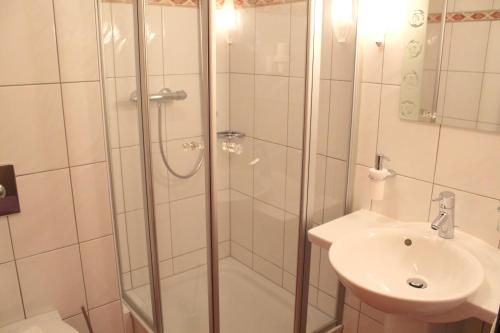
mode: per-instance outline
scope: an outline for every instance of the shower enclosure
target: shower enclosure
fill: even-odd
[[[307,229],[345,214],[348,210],[349,161],[356,36],[356,2],[348,0],[260,1],[150,0],[100,0],[102,78],[106,108],[108,144],[117,246],[120,262],[122,297],[139,322],[153,332],[201,333],[208,332],[284,332],[321,332],[342,323],[343,293],[328,263],[327,255],[307,242]]]

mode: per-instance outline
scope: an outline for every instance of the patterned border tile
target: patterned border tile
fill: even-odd
[[[306,1],[307,0],[234,0],[235,6],[236,8],[251,7],[259,7],[273,5]],[[147,4],[152,5],[177,6],[184,7],[198,7],[200,0],[147,0]],[[114,3],[131,3],[133,0],[102,0],[103,2]],[[224,0],[217,0],[217,7],[222,7]]]
[[[484,11],[462,12],[457,12],[447,13],[446,17],[446,21],[454,23],[459,22],[485,21],[500,20],[500,10],[490,10],[488,11]],[[441,22],[442,14],[438,13],[432,13],[428,15],[428,23],[437,23]]]

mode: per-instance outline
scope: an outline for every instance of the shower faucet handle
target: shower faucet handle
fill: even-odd
[[[184,151],[199,151],[204,150],[204,144],[200,142],[190,141],[192,142],[186,142],[182,144]]]

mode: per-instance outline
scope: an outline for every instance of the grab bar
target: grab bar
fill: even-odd
[[[167,88],[163,88],[159,93],[150,95],[149,100],[153,102],[166,102],[176,100],[184,100],[187,98],[187,94],[184,90],[172,91]],[[133,102],[137,102],[137,91],[135,91],[131,93],[130,97],[130,101]]]

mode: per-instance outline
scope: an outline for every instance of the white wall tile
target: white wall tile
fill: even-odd
[[[117,246],[119,254],[120,265],[121,273],[128,272],[130,271],[130,266],[129,247],[127,229],[125,214],[118,214],[116,217],[115,241],[117,242]]]
[[[0,162],[5,163],[15,164],[17,175],[21,174],[37,172],[64,167],[68,165],[60,88],[58,84],[47,85],[0,87],[0,108],[2,112],[2,122],[7,124],[0,133]]]
[[[218,239],[219,243],[224,242],[230,240],[230,215],[231,201],[230,190],[223,190],[217,192],[217,199],[218,221]]]
[[[255,91],[254,93],[255,85],[255,79],[254,75],[238,74],[230,73],[230,129],[245,133],[248,136],[253,136],[254,130],[254,117]]]
[[[320,260],[319,280],[318,283],[319,289],[327,294],[332,297],[337,297],[338,279],[334,270],[329,261],[328,256],[328,251],[321,249]]]
[[[391,161],[385,163],[386,167],[394,169],[399,174],[405,175],[421,179],[431,181],[433,177],[436,153],[438,144],[439,126],[419,123],[407,122],[399,119],[399,98],[400,88],[395,86],[383,86],[382,89],[378,152],[390,157]]]
[[[13,257],[13,252],[10,233],[7,217],[0,217],[0,264],[13,260],[14,256]]]
[[[255,72],[258,74],[272,74],[289,75],[290,55],[290,15],[291,9],[290,4],[278,4],[280,5],[256,7],[255,11],[256,33],[255,58]]]
[[[122,169],[121,156],[120,149],[112,149],[110,154],[111,172],[111,184],[113,193],[112,197],[114,202],[114,208],[116,213],[122,213],[125,211],[124,204],[123,184],[122,173]]]
[[[372,209],[377,212],[394,218],[406,221],[422,222],[427,220],[431,200],[432,188],[432,184],[422,181],[402,176],[398,176],[386,180],[385,188],[384,201],[372,201]]]
[[[189,8],[185,8],[178,6],[163,6],[163,32],[164,38],[163,42],[165,63],[164,72],[168,74],[200,73],[200,49],[198,9]]]
[[[331,1],[323,1],[323,13],[321,49],[320,77],[322,79],[330,79],[332,70],[332,53],[333,33],[333,29],[331,15]]]
[[[92,310],[89,313],[94,333],[120,333],[124,332],[123,321],[123,313],[121,301],[117,301]]]
[[[285,207],[287,211],[296,215],[299,215],[300,207],[300,197],[302,169],[302,155],[301,151],[293,148],[288,148],[287,151],[286,181],[286,203]]]
[[[136,103],[130,103],[130,96],[132,92],[136,91],[136,81],[135,77],[128,77],[126,78],[118,78],[115,80],[116,84],[116,103],[118,111],[118,129],[119,133],[120,147],[135,145],[139,145],[139,115]]]
[[[500,96],[498,93],[498,87],[500,87],[500,74],[491,74],[485,73],[484,76],[482,89],[480,106],[479,110],[478,121],[492,123],[496,124],[500,124],[500,112],[497,110],[500,110]]]
[[[103,65],[102,69],[106,78],[115,77],[114,64],[113,25],[111,9],[112,7],[112,3],[100,3],[101,13],[101,34],[100,36],[103,49]]]
[[[30,0],[28,1],[18,1],[2,3],[2,10],[0,14],[0,42],[3,50],[0,55],[0,85],[39,83],[55,82],[59,80],[56,43],[52,2],[48,0]]]
[[[341,101],[334,100],[332,92],[335,81],[325,80],[320,80],[319,93],[319,109],[317,133],[317,146],[316,153],[327,155],[328,151],[329,136],[335,131],[329,126],[334,124],[337,126],[340,119],[339,114],[332,114],[333,103],[336,110]],[[303,119],[305,112],[303,104],[300,110]],[[300,146],[301,150],[302,146]]]
[[[164,163],[161,155],[159,143],[153,143],[151,149],[152,160],[153,178],[154,198],[156,204],[160,203],[164,203],[169,201],[169,178],[168,171]],[[165,142],[162,143],[164,151],[169,158],[169,162],[171,157],[171,156],[167,150],[167,147]]]
[[[253,236],[252,237],[253,230],[253,199],[236,191],[231,191],[231,240],[248,249],[252,250]]]
[[[321,291],[318,291],[318,300],[317,305],[320,310],[329,315],[332,317],[335,317],[336,309],[336,298],[333,297]]]
[[[81,311],[80,307],[85,305],[85,297],[83,277],[78,246],[76,245],[30,257],[18,261],[18,267],[19,277],[25,309],[27,318],[40,314],[55,310],[59,311],[62,317],[65,318],[76,315]]]
[[[363,56],[362,59],[362,82],[378,83],[382,83],[382,77],[384,58],[384,48],[379,47],[374,41],[366,37],[360,36],[361,38]]]
[[[130,265],[130,269],[134,270],[138,269],[147,265],[148,260],[147,255],[146,232],[145,218],[143,210],[137,210],[125,213],[126,223],[126,227],[128,239],[128,244]]]
[[[163,75],[164,66],[163,61],[164,56],[163,51],[163,34],[162,11],[163,6],[148,4],[146,7],[146,15],[147,37],[148,75]],[[175,48],[168,48],[169,51]]]
[[[215,86],[216,94],[216,114],[217,128],[219,131],[224,130],[229,130],[229,73],[218,73],[216,76],[216,82]]]
[[[65,319],[64,322],[72,327],[78,331],[76,332],[83,333],[90,333],[89,331],[84,317],[83,314],[78,314],[78,315]]]
[[[285,208],[286,175],[286,147],[258,140],[255,140],[255,158],[260,160],[255,166],[254,185],[254,197],[276,207]]]
[[[302,149],[303,133],[304,109],[305,81],[303,78],[297,78],[291,77],[289,80],[289,95],[288,99],[289,103],[288,114],[288,136],[287,145],[297,149]]]
[[[192,171],[196,166],[201,152],[197,150],[191,151],[185,151],[183,147],[183,143],[196,142],[202,142],[201,138],[197,137],[195,138],[189,138],[182,140],[177,140],[168,142],[166,152],[167,150],[167,160],[171,168],[178,174],[185,175]],[[196,174],[191,177],[186,179],[178,178],[176,176],[169,172],[169,191],[171,200],[175,200],[205,193],[205,165],[203,164]]]
[[[104,129],[99,82],[83,82],[81,83],[71,83],[62,85],[62,90],[68,149],[70,165],[78,165],[96,162],[105,160]]]
[[[80,246],[85,287],[89,308],[91,308],[112,302],[120,298],[117,276],[117,268],[116,266],[114,240],[112,235],[83,243]]]
[[[284,270],[294,275],[296,274],[297,264],[298,240],[299,225],[299,221],[298,216],[286,213],[285,217],[284,236],[284,253],[283,266]]]
[[[174,274],[177,274],[193,268],[198,267],[202,265],[206,265],[207,257],[206,248],[203,248],[177,257],[176,256],[173,260]]]
[[[473,11],[491,9],[492,7],[492,1],[490,0],[455,0],[454,3],[454,7],[453,7],[455,11]]]
[[[316,154],[316,158],[315,162],[316,166],[315,175],[315,189],[314,198],[310,198],[313,200],[313,222],[319,224],[323,223],[324,208],[325,196],[326,172],[326,163],[327,157],[322,155]]]
[[[283,254],[284,232],[284,222],[285,212],[281,210],[258,201],[254,201],[253,218],[253,247],[254,253],[271,262],[280,267],[283,267]]]
[[[170,205],[167,203],[163,204],[157,205],[156,204],[155,209],[156,227],[158,244],[158,252],[159,260],[163,261],[172,257],[172,239],[170,217]]]
[[[80,241],[84,241],[112,234],[110,197],[108,189],[107,167],[106,163],[99,163],[78,167],[72,168],[71,173],[76,219],[78,230],[78,236]]]
[[[334,36],[333,40],[332,49],[332,80],[341,80],[352,81],[354,77],[355,47],[356,49],[356,37],[355,33],[351,33],[345,43],[339,42]]]
[[[448,70],[467,71],[471,71],[478,72],[483,71],[489,35],[490,23],[483,21],[481,22],[467,22],[453,23],[449,64]]]
[[[114,38],[115,70],[115,74],[117,77],[128,76],[136,76],[135,61],[135,43],[134,34],[133,11],[133,7],[129,4],[113,4],[112,7],[113,33]]]
[[[0,302],[0,326],[4,326],[13,322],[24,319],[23,303],[22,303],[15,263],[13,262],[0,265],[0,279],[2,282],[0,285],[0,299],[9,301],[4,301]]]
[[[285,145],[287,141],[287,127],[283,125],[287,123],[288,111],[288,84],[289,79],[285,77],[269,76],[259,76],[255,76],[255,137],[261,139]]]
[[[170,140],[172,139],[192,137],[201,135],[201,117],[202,113],[201,109],[200,84],[200,76],[196,74],[194,75],[172,75],[166,76],[165,80],[166,86],[173,91],[180,90],[184,90],[187,94],[187,99],[173,102],[170,106],[169,104],[165,113],[167,138]]]
[[[500,57],[500,21],[495,21],[491,23],[491,30],[490,30],[488,46],[485,70],[488,72],[500,73],[500,65],[498,61]],[[500,0],[498,0],[499,5],[496,7],[500,9]]]
[[[106,107],[104,110],[105,112],[107,127],[106,126],[108,145],[112,148],[119,148],[119,134],[117,106],[116,95],[116,81],[113,77],[108,79],[105,79]]]
[[[466,120],[471,120],[475,121],[477,117],[481,95],[481,90],[483,77],[483,73],[452,72],[448,72],[446,76],[446,83],[445,100],[443,112],[444,116],[454,118]]]
[[[254,139],[246,137],[241,142],[243,152],[239,155],[231,154],[230,159],[230,180],[231,188],[238,190],[238,191],[249,195],[253,195],[254,183],[254,163],[257,162],[254,158]]]
[[[332,81],[331,90],[331,96],[328,138],[328,156],[344,160],[347,160],[350,136],[352,105],[352,83],[344,81]]]
[[[359,322],[358,333],[383,333],[384,331],[384,326],[378,322],[365,315],[361,314]]]
[[[343,216],[345,212],[345,202],[347,182],[347,163],[344,161],[331,158],[327,158],[326,175],[324,210],[324,222],[330,221],[336,218]]]
[[[255,69],[255,8],[237,8],[238,23],[233,31],[231,32],[230,37],[232,41],[230,48],[230,66],[231,72],[240,73],[254,73]]]
[[[359,322],[359,312],[352,308],[348,306],[344,305],[344,316],[343,320],[344,326],[343,333],[357,333]]]
[[[356,165],[355,171],[354,186],[354,193],[355,193],[353,201],[353,210],[366,209],[370,209],[371,205],[371,202],[369,186],[369,180],[368,176],[369,172],[369,168],[361,165]]]
[[[97,38],[94,1],[90,0],[54,0],[54,6],[57,38],[59,65],[60,67],[61,79],[64,82],[90,80],[98,80],[99,76],[97,42]]]
[[[271,281],[280,286],[282,285],[282,280],[283,272],[281,269],[270,262],[254,254],[253,259],[253,265],[254,270],[262,275]]]
[[[173,255],[176,256],[199,249],[206,246],[206,223],[205,219],[206,215],[205,204],[205,195],[198,196],[173,202],[172,202],[170,207],[171,213],[172,237],[172,245]]]
[[[357,162],[366,166],[372,166],[374,161],[377,149],[377,141],[379,121],[380,99],[382,86],[378,84],[363,83],[361,87],[361,92],[359,118],[357,144]]]
[[[437,184],[444,185],[466,191],[494,198],[500,198],[500,176],[498,172],[500,169],[500,154],[494,154],[490,153],[500,151],[500,136],[490,133],[478,132],[474,132],[462,129],[448,128],[441,129],[441,137],[439,149],[435,180]],[[478,149],[478,147],[486,147],[489,149]]]
[[[70,178],[68,169],[23,176],[17,178],[18,192],[20,197],[21,213],[9,216],[15,256],[20,258],[46,251],[73,244],[77,242],[77,236],[71,189]],[[41,191],[48,195],[40,195]]]
[[[461,230],[477,237],[485,241],[492,246],[497,247],[500,240],[500,233],[496,232],[498,221],[497,209],[500,205],[498,200],[485,197],[437,185],[435,185],[433,191],[433,197],[438,197],[440,192],[445,191],[450,191],[456,194],[456,201],[455,206],[456,210],[455,217],[455,225]],[[433,220],[439,214],[439,208],[437,202],[431,206],[429,220]]]
[[[307,19],[307,2],[297,2],[291,4],[291,27],[290,33],[291,37],[290,46],[290,76],[301,77],[305,77],[306,59]]]
[[[252,267],[253,263],[252,252],[249,251],[235,242],[231,242],[231,256],[240,262],[249,267]]]
[[[143,191],[142,162],[141,157],[141,153],[138,146],[134,146],[121,149],[122,174],[123,180],[123,187],[125,210],[129,211],[142,208],[144,204]]]

